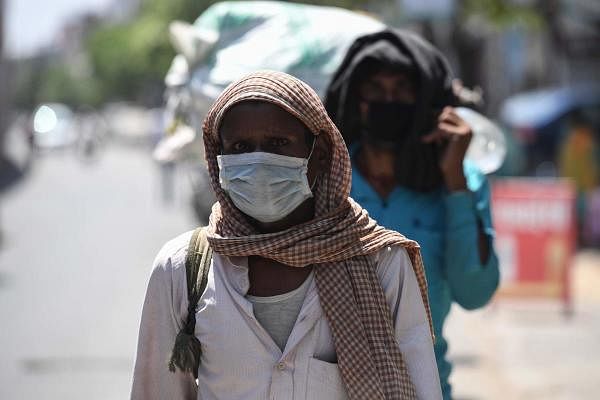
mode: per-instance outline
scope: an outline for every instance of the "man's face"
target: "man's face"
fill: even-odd
[[[296,118],[276,105],[264,102],[242,102],[229,109],[224,115],[220,129],[222,154],[238,154],[256,152],[264,152],[299,158],[307,158],[310,153],[313,138],[312,134],[304,124]],[[309,162],[307,175],[309,182],[313,182],[316,175],[315,163]]]
[[[368,110],[368,102],[400,102],[410,104],[415,103],[416,99],[414,84],[408,76],[402,73],[389,71],[382,71],[368,77],[359,85],[360,105],[361,116],[365,121]]]
[[[416,100],[415,85],[407,74],[391,71],[381,71],[369,76],[360,83],[358,87],[359,101],[359,110],[362,123],[367,123],[369,119],[369,108],[371,103],[395,103],[414,104]],[[394,150],[385,148],[372,148],[377,154],[377,158],[386,171],[391,172],[393,168],[394,160]],[[412,115],[408,116],[404,118],[412,118]]]
[[[309,161],[307,175],[309,185],[313,185],[318,175],[327,170],[329,164],[326,140],[322,135],[314,136],[301,121],[278,106],[269,103],[256,101],[238,103],[225,112],[219,131],[221,143],[221,150],[223,155],[263,152],[299,158],[308,158],[315,140],[314,149]],[[260,229],[274,231],[281,230],[312,218],[313,214],[307,215],[307,207],[301,206],[278,224],[260,224]]]

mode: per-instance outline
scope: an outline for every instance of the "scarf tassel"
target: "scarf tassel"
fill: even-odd
[[[168,366],[170,371],[174,373],[178,369],[185,373],[192,372],[196,378],[201,354],[201,346],[200,342],[193,332],[193,330],[189,331],[186,327],[177,334],[171,357]]]

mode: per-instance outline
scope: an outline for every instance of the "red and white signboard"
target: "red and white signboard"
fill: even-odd
[[[576,247],[575,188],[571,181],[563,179],[512,178],[493,181],[492,189],[492,205],[494,225],[497,233],[496,248],[499,257],[502,281],[499,293],[502,296],[555,297],[563,300],[568,310],[570,306],[570,266]]]

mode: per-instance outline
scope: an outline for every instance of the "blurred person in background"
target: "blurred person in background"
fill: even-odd
[[[203,126],[206,160],[217,200],[204,233],[213,252],[206,286],[197,305],[188,303],[185,265],[191,233],[184,234],[166,244],[157,256],[144,303],[132,389],[132,399],[346,399],[441,399],[441,393],[433,345],[425,276],[417,243],[379,225],[349,197],[351,174],[350,160],[346,145],[315,92],[304,83],[284,73],[259,72],[233,83],[220,95],[209,112]],[[188,335],[201,345],[199,367],[179,358],[172,374],[166,366],[172,348],[181,345],[179,333],[192,320]]]
[[[369,212],[370,216],[387,228],[402,232],[420,244],[426,271],[436,340],[435,351],[444,399],[451,399],[451,388],[448,381],[452,366],[446,357],[448,345],[443,336],[444,322],[454,301],[469,311],[484,306],[493,296],[499,281],[498,261],[493,246],[493,229],[490,210],[490,191],[486,176],[464,158],[472,136],[471,128],[453,109],[460,102],[453,88],[453,79],[447,61],[437,49],[415,34],[391,29],[357,38],[334,76],[327,91],[325,105],[331,118],[340,130],[349,148],[352,164],[352,180],[351,197]]]
[[[563,141],[560,147],[559,162],[559,176],[571,178],[575,184],[577,192],[577,219],[579,223],[579,229],[582,230],[585,225],[585,218],[587,206],[587,200],[593,191],[597,189],[600,184],[600,145],[598,140],[598,136],[594,131],[593,125],[588,121],[580,110],[574,110],[569,117],[569,125]]]

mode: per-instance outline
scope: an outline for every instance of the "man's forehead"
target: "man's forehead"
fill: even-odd
[[[293,115],[277,105],[268,102],[260,101],[243,101],[232,106],[224,113],[219,130],[220,135],[233,131],[246,131],[244,132],[259,131],[265,133],[279,133],[304,134],[304,132],[309,131],[305,124]]]
[[[244,119],[250,121],[260,120],[262,118],[253,118],[259,115],[264,119],[265,117],[281,121],[288,121],[302,124],[302,122],[293,115],[287,111],[275,104],[264,101],[250,100],[240,102],[233,105],[223,113],[222,124],[232,120]]]
[[[367,81],[372,83],[389,82],[399,82],[403,83],[406,82],[410,82],[410,78],[405,72],[401,71],[395,71],[387,70],[385,71],[380,71],[373,74],[367,77]]]

